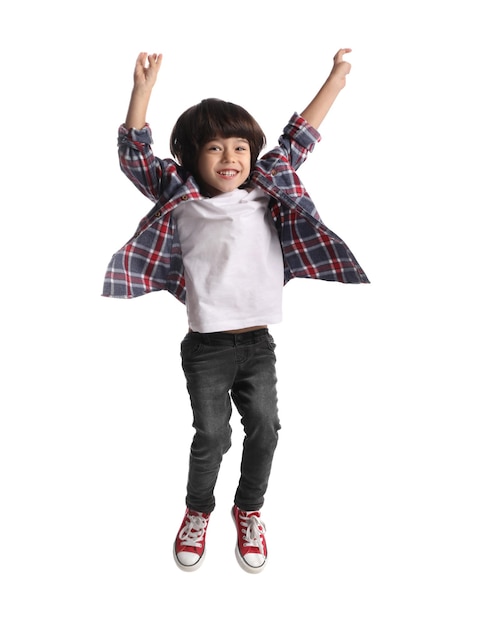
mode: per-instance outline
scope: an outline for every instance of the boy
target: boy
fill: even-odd
[[[133,88],[125,124],[119,128],[119,151],[121,168],[131,181],[156,204],[127,244],[114,255],[107,271],[103,296],[132,298],[157,290],[167,290],[185,304],[190,328],[181,345],[181,356],[193,413],[194,436],[190,452],[185,514],[174,544],[174,559],[183,571],[194,571],[203,563],[208,522],[215,505],[214,490],[222,458],[231,445],[230,417],[233,403],[240,414],[245,433],[239,481],[231,513],[237,529],[236,558],[243,569],[253,574],[262,571],[267,561],[265,527],[260,516],[280,428],[277,405],[274,343],[267,326],[281,321],[282,288],[292,277],[307,277],[351,283],[368,283],[367,277],[346,244],[322,223],[314,205],[295,172],[320,138],[317,130],[344,84],[351,65],[342,58],[350,49],[338,50],[328,79],[301,115],[295,113],[284,130],[277,147],[258,160],[266,138],[254,118],[239,105],[209,98],[183,112],[173,128],[169,147],[175,160],[155,158],[151,149],[151,131],[146,122],[146,112],[163,56],[140,53],[136,63]]]

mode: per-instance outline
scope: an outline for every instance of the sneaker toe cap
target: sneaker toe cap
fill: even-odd
[[[200,559],[199,555],[193,552],[184,552],[186,551],[177,553],[177,558],[181,565],[188,567],[194,566]]]
[[[244,560],[249,567],[255,568],[259,568],[264,565],[266,560],[264,555],[259,553],[249,553],[244,556]]]

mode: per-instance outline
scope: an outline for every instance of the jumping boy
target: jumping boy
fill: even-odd
[[[295,113],[284,130],[277,147],[258,159],[266,140],[262,130],[249,113],[238,105],[213,98],[205,100],[185,111],[174,125],[169,145],[174,159],[154,157],[151,147],[152,137],[145,115],[162,60],[162,55],[141,53],[136,60],[133,88],[126,120],[119,130],[119,153],[121,169],[140,191],[156,204],[142,221],[133,237],[113,257],[106,272],[103,296],[129,298],[165,289],[186,305],[189,330],[181,344],[182,365],[193,412],[194,436],[190,451],[185,513],[174,543],[174,559],[182,571],[196,571],[205,557],[206,533],[211,512],[215,509],[214,490],[222,458],[231,445],[230,418],[233,404],[240,414],[245,434],[239,480],[231,513],[237,529],[236,556],[239,563],[249,573],[261,572],[267,561],[265,526],[260,517],[280,428],[277,407],[275,360],[275,346],[267,326],[282,321],[282,288],[293,276],[365,284],[369,280],[346,244],[323,224],[312,201],[295,172],[321,138],[317,130],[344,85],[351,66],[342,56],[352,51],[346,47],[335,54],[332,70],[318,93],[300,115]]]

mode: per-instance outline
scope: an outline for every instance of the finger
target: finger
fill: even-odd
[[[155,68],[158,69],[161,63],[162,59],[162,54],[160,53],[154,53],[148,56],[148,61],[150,66]]]
[[[345,54],[352,52],[352,48],[340,48],[334,57],[334,62],[337,63],[342,61]]]

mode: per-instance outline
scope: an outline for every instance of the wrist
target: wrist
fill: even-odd
[[[336,91],[339,91],[345,87],[346,81],[346,77],[338,74],[331,73],[328,78],[326,82],[328,87]]]
[[[132,91],[132,97],[140,98],[144,98],[145,99],[150,97],[152,90],[152,86],[134,84]]]

